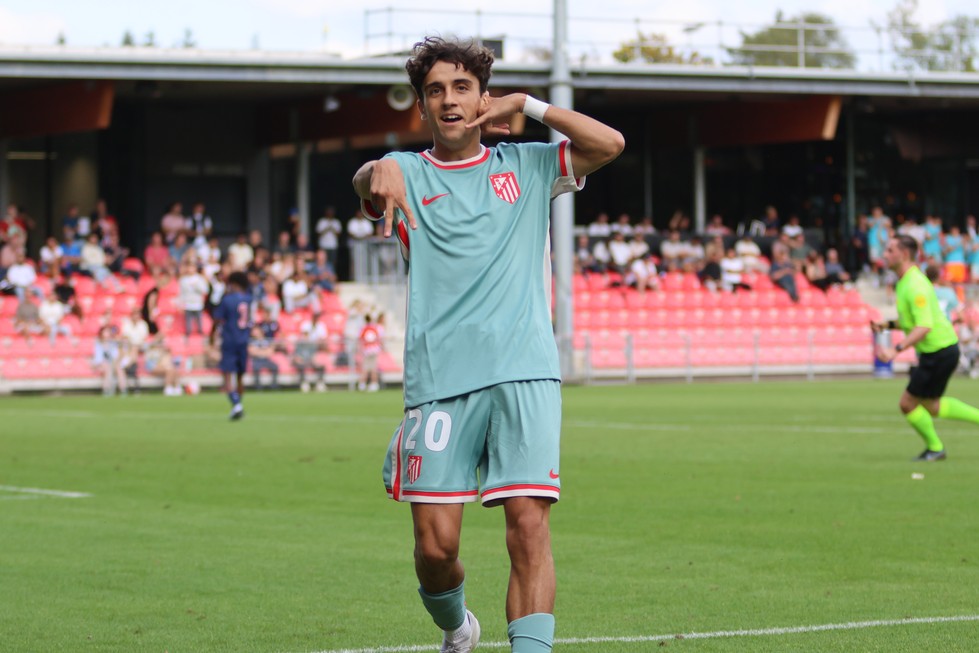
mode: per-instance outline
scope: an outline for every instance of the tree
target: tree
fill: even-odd
[[[130,30],[126,30],[122,38],[121,45],[124,47],[131,47],[135,46],[135,40]]]
[[[154,32],[151,29],[144,37],[144,41],[143,46],[146,47],[155,47],[156,45]]]
[[[831,17],[809,11],[787,20],[779,10],[775,17],[775,23],[752,34],[741,31],[742,43],[741,48],[727,48],[734,64],[741,65],[798,67],[800,63],[800,28],[802,32],[801,62],[804,67],[819,68],[852,68],[855,63],[855,56]]]
[[[617,60],[623,62],[630,62],[638,59],[647,63],[713,64],[712,59],[703,57],[695,50],[688,55],[678,51],[669,43],[666,35],[653,33],[645,34],[640,32],[636,39],[624,42],[620,46],[612,55]]]
[[[886,28],[897,58],[896,67],[938,71],[960,71],[975,72],[979,50],[979,18],[960,15],[927,29],[915,21],[914,16],[918,7],[918,0],[901,0],[888,14]]]
[[[59,33],[56,39],[56,45],[63,46],[67,44],[66,38],[64,32],[59,32]]]
[[[197,44],[193,37],[192,29],[186,28],[184,32],[183,41],[182,39],[181,47],[186,48],[193,48],[197,47]]]

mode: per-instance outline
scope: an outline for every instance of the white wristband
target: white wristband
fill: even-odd
[[[523,114],[536,120],[539,122],[543,122],[544,116],[547,110],[551,105],[535,98],[527,94],[522,112]]]

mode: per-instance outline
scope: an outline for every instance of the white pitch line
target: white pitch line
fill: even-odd
[[[854,630],[878,627],[888,627],[919,624],[930,624],[979,621],[979,615],[962,615],[958,616],[912,618],[889,620],[879,620],[790,627],[781,627],[747,630],[735,630],[642,636],[597,637],[555,639],[554,645],[572,645],[610,643],[632,643],[655,642],[678,639],[705,639],[815,633],[820,632]],[[437,650],[438,645],[405,645],[401,646],[387,646],[368,648],[323,650],[315,653],[418,653]],[[480,642],[480,648],[504,648],[509,646],[509,642]]]
[[[90,498],[92,495],[88,493],[35,488],[0,485],[0,491],[26,494],[31,495],[36,495],[49,496],[61,498]]]

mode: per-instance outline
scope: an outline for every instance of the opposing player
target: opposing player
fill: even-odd
[[[434,134],[433,148],[421,153],[396,152],[362,166],[353,184],[367,215],[383,220],[386,237],[395,229],[410,262],[404,376],[404,418],[392,439],[384,469],[384,482],[392,499],[412,503],[415,566],[422,602],[443,633],[442,653],[466,653],[479,641],[479,624],[465,605],[463,566],[458,557],[464,503],[479,500],[486,506],[503,506],[511,567],[506,602],[509,638],[514,653],[551,651],[554,629],[555,574],[550,545],[549,517],[551,504],[559,499],[560,371],[550,317],[549,203],[553,196],[582,188],[585,176],[614,160],[625,146],[621,133],[580,113],[551,106],[519,92],[494,99],[486,91],[494,56],[488,50],[470,43],[430,38],[416,45],[405,67],[418,98],[417,107]],[[543,143],[482,145],[480,134],[507,135],[509,118],[521,112],[569,136],[560,145]]]
[[[247,368],[249,335],[252,324],[251,311],[252,295],[248,292],[249,284],[247,276],[244,272],[238,271],[230,274],[227,282],[228,288],[213,313],[214,322],[210,337],[212,346],[219,328],[221,332],[221,357],[219,365],[224,377],[223,391],[227,393],[232,409],[229,416],[231,420],[239,420],[245,415],[242,404],[243,378]]]
[[[960,356],[957,336],[953,327],[939,306],[934,288],[923,272],[914,263],[918,253],[918,243],[913,237],[902,235],[891,239],[885,247],[884,263],[899,276],[895,291],[899,319],[897,324],[873,322],[871,326],[878,333],[887,328],[899,327],[905,334],[904,339],[893,347],[879,347],[877,357],[885,363],[892,360],[903,350],[914,347],[918,354],[918,365],[913,371],[909,383],[900,400],[899,406],[906,419],[925,441],[927,447],[915,460],[928,462],[944,460],[947,456],[944,445],[938,436],[933,421],[934,417],[954,419],[979,424],[979,409],[950,397],[943,397],[949,380],[958,365]]]

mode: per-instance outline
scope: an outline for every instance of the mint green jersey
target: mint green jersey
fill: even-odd
[[[415,231],[400,223],[396,231],[409,261],[407,323],[404,364],[404,401],[408,408],[506,382],[549,379],[560,380],[560,369],[551,320],[549,219],[551,197],[582,187],[571,171],[570,144],[503,144],[483,149],[475,158],[458,162],[440,162],[429,152],[387,154],[399,164],[405,179],[407,200],[418,223]],[[377,218],[380,214],[365,202],[365,213]]]

